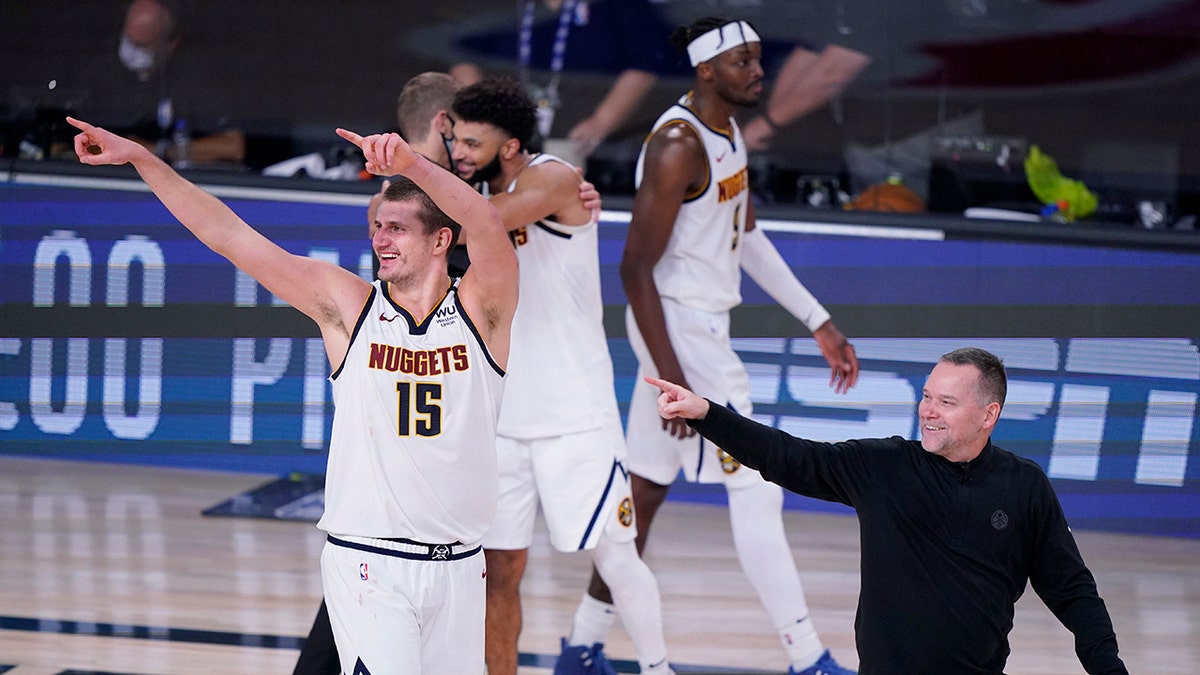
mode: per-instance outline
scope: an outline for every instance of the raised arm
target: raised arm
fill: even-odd
[[[507,361],[510,329],[518,298],[517,259],[498,212],[486,199],[458,177],[417,154],[397,133],[378,134],[365,137],[344,129],[337,129],[338,134],[362,149],[368,172],[379,176],[404,175],[425,191],[445,214],[461,225],[470,238],[471,264],[459,285],[459,296],[466,310],[478,321],[482,318],[483,324],[476,325],[493,356],[503,366]]]
[[[706,179],[707,165],[701,142],[693,130],[683,124],[673,124],[660,129],[648,142],[643,168],[643,178],[635,196],[630,224],[620,267],[623,286],[639,331],[642,335],[660,377],[688,388],[687,381],[667,332],[661,301],[653,273],[669,242],[680,207],[688,194]],[[690,436],[695,433],[679,420],[664,421],[664,428],[678,438]]]
[[[328,263],[289,253],[254,230],[218,199],[180,176],[159,158],[139,144],[79,120],[67,118],[68,122],[81,131],[74,139],[76,153],[83,164],[97,165],[130,163],[157,197],[180,222],[213,251],[225,257],[287,303],[314,320],[320,327],[331,363],[339,362],[348,346],[350,332],[370,288],[368,283],[349,271]]]

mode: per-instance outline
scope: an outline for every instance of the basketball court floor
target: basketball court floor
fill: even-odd
[[[277,477],[126,465],[0,457],[0,674],[29,675],[290,673],[321,597],[318,560],[323,538],[310,521],[202,514],[252,500],[251,493]],[[737,562],[724,506],[668,501],[658,519],[646,555],[663,591],[664,619],[672,661],[679,673],[785,673],[784,653]],[[1112,614],[1124,659],[1133,673],[1200,673],[1200,541],[1080,531],[1075,534]],[[857,523],[852,516],[789,511],[784,519],[819,633],[844,665],[854,666],[853,622],[858,586]],[[526,620],[521,640],[521,675],[548,675],[590,571],[584,555],[554,553],[543,535],[536,538],[522,591]],[[1007,673],[1082,673],[1073,651],[1071,638],[1029,590],[1019,602]],[[606,648],[620,672],[637,672],[632,645],[618,620]]]

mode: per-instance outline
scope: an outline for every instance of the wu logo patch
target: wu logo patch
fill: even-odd
[[[734,474],[741,466],[739,462],[727,453],[721,449],[717,447],[717,455],[723,471],[727,474]]]
[[[454,305],[447,305],[437,309],[434,316],[438,324],[443,327],[457,321],[457,307]]]
[[[633,505],[630,498],[626,496],[620,503],[617,510],[617,519],[622,526],[627,528],[631,526],[633,522]]]
[[[1008,526],[1009,520],[1009,516],[1002,510],[996,510],[991,517],[991,523],[994,529],[999,530],[997,531],[1003,530]]]

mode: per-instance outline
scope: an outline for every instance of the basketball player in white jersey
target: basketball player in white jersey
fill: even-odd
[[[628,300],[627,329],[639,366],[626,428],[640,551],[653,518],[680,470],[688,481],[723,483],[726,487],[735,546],[743,568],[759,596],[788,653],[791,673],[844,673],[820,641],[810,619],[800,579],[782,528],[782,491],[708,443],[678,420],[663,421],[656,410],[657,390],[644,382],[643,377],[682,378],[689,388],[747,415],[751,413],[748,374],[730,344],[729,311],[740,303],[741,269],[811,330],[832,370],[831,384],[841,393],[855,384],[859,368],[853,348],[755,224],[749,189],[746,148],[733,115],[738,108],[758,105],[762,91],[761,40],[747,22],[705,18],[675,32],[671,41],[686,52],[695,70],[694,89],[659,117],[643,146],[636,169],[637,190],[620,272]],[[594,574],[588,595],[577,611],[575,629],[586,639],[602,639],[612,616],[602,578]]]
[[[554,156],[530,153],[526,147],[536,128],[536,105],[520,84],[508,79],[485,79],[460,91],[455,99],[454,167],[467,182],[479,182],[501,214],[518,254],[521,300],[513,324],[511,356],[497,439],[501,480],[497,519],[483,540],[488,566],[487,655],[489,675],[516,675],[521,614],[519,586],[525,568],[539,500],[555,549],[562,551],[587,551],[601,576],[609,582],[636,649],[642,673],[669,673],[658,588],[651,571],[638,556],[623,438],[613,382],[613,370],[602,323],[597,214],[580,203],[579,176],[573,166]],[[589,666],[599,672],[608,665],[600,644],[587,643],[568,650],[555,672],[570,673]]]
[[[410,78],[403,87],[398,98],[396,114],[400,132],[413,150],[443,168],[453,171],[451,164],[451,146],[454,138],[451,111],[455,95],[462,86],[448,74],[439,72],[425,72]],[[322,602],[293,670],[293,675],[336,675],[341,672],[326,605]],[[451,277],[462,276],[470,262],[462,240],[449,255],[449,269]],[[601,202],[599,194],[590,182],[582,181],[579,186],[578,197],[586,210],[600,209]],[[391,182],[384,180],[380,192],[372,196],[367,212],[369,236],[373,236],[376,226],[375,215]],[[376,272],[380,262],[375,259]]]
[[[497,482],[494,440],[518,294],[517,261],[498,214],[476,191],[417,154],[395,133],[363,137],[340,128],[337,133],[362,149],[368,172],[404,176],[390,187],[379,210],[372,246],[381,263],[378,281],[372,284],[336,265],[289,253],[260,235],[215,198],[179,176],[142,146],[76,120],[68,120],[82,132],[75,139],[76,153],[85,164],[132,164],[156,195],[197,238],[318,324],[331,365],[335,412],[326,481],[325,513],[318,526],[330,535],[321,557],[324,590],[343,673],[484,673],[485,565],[479,542],[495,513]],[[472,236],[472,270],[454,283],[447,274],[447,257],[462,226]]]

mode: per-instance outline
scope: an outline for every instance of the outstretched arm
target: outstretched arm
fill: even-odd
[[[647,383],[659,388],[662,392],[657,400],[657,404],[660,416],[666,419],[673,419],[677,418],[699,420],[704,419],[708,412],[710,405],[709,401],[678,385],[662,379],[648,376],[644,378]]]
[[[79,120],[67,118],[70,124],[80,130],[74,140],[76,153],[82,163],[91,165],[132,164],[142,178],[168,210],[203,243],[255,279],[274,294],[315,321],[321,329],[331,363],[339,362],[348,346],[350,331],[370,289],[369,284],[354,274],[336,265],[289,253],[254,230],[218,199],[180,176],[161,160],[140,144]]]
[[[797,46],[785,61],[772,87],[772,92],[761,113],[747,122],[742,129],[747,148],[752,151],[766,150],[778,130],[792,124],[837,96],[870,62],[870,58],[863,53],[831,43],[819,54]]]
[[[568,138],[575,141],[581,156],[586,157],[617,128],[625,122],[639,106],[641,102],[657,81],[657,76],[649,72],[631,68],[623,71],[616,79],[606,95],[598,105],[592,115],[576,124],[567,134]]]

